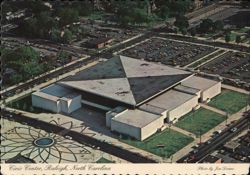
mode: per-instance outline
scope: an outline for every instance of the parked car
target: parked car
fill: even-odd
[[[237,129],[236,127],[233,128],[229,130],[234,133],[235,131],[236,133]]]

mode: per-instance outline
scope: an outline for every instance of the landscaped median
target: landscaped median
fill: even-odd
[[[128,137],[123,137],[120,141],[124,142],[128,144],[144,150],[159,156],[166,158],[168,158],[175,153],[193,141],[193,138],[187,136],[171,129],[167,129],[159,133],[157,133],[147,139],[143,141],[141,141],[133,140]]]
[[[230,90],[223,89],[220,95],[217,96],[212,99],[208,104],[210,106],[217,108],[226,112],[230,114],[233,114],[239,111],[250,103],[250,99],[249,95],[245,94]]]
[[[178,122],[177,121],[176,126],[192,133],[196,134],[197,136],[201,135],[205,133],[216,126],[222,122],[226,119],[226,117],[222,115],[212,111],[202,108],[201,108],[197,110],[189,113],[180,118]]]
[[[100,159],[95,162],[98,163],[115,163],[115,161],[112,161],[102,157]]]

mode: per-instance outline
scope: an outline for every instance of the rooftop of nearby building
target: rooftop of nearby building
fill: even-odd
[[[160,117],[162,116],[158,115],[157,115],[140,110],[136,109],[137,110],[129,110],[118,116],[112,119],[121,123],[123,123],[134,126],[135,127],[141,128],[149,124]]]
[[[135,106],[140,104],[158,94],[176,85],[181,81],[187,78],[192,75],[192,73],[167,66],[163,65],[127,57],[123,56],[117,56],[112,58],[105,62],[102,62],[94,66],[77,73],[74,75],[66,78],[59,82],[59,84],[97,95],[98,95]]]
[[[193,76],[189,78],[183,81],[182,81],[181,85],[190,87],[202,90],[205,90],[217,84],[218,83],[219,83],[218,81],[210,80],[208,79],[195,76]]]
[[[106,38],[97,38],[86,42],[89,44],[94,45],[96,45],[101,44],[107,42],[108,42],[113,39],[108,37]]]
[[[235,141],[229,141],[231,142],[227,142],[224,146],[226,148],[234,150],[235,149],[240,146],[240,143],[239,143]]]
[[[139,107],[142,109],[144,109],[148,111],[153,110],[152,112],[161,114],[162,112],[170,110],[175,108],[179,106],[189,100],[197,96],[181,92],[174,90],[170,90],[166,92],[153,99]]]

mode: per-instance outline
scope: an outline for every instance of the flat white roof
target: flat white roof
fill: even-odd
[[[187,101],[197,96],[173,90],[170,90],[166,92],[153,99],[139,107],[142,109],[148,110],[148,111],[152,110],[152,112],[161,114],[160,113],[171,110],[181,105]]]
[[[69,89],[68,89],[56,84],[51,84],[53,85],[50,85],[40,90],[40,92],[41,92],[54,96],[59,97],[63,97],[69,94],[74,93]]]
[[[191,94],[195,94],[201,91],[202,90],[198,89],[195,88],[182,85],[177,85],[179,86],[174,87],[174,89],[179,91],[186,92]]]
[[[158,115],[147,112],[140,110],[136,109],[134,110],[129,110],[118,116],[113,118],[112,120],[117,121],[121,123],[124,123],[135,127],[142,128],[147,125],[151,123],[155,120],[162,116]]]
[[[208,79],[195,76],[191,76],[193,77],[190,77],[187,79],[181,82],[182,85],[198,89],[203,90],[205,90],[219,83],[220,83],[220,82]]]
[[[32,93],[32,95],[35,95],[40,97],[46,99],[53,101],[57,101],[61,98],[45,93],[40,91],[35,91],[37,92]]]

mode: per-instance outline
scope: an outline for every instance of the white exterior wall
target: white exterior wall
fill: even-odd
[[[176,108],[169,111],[168,114],[168,122],[172,121],[174,120],[174,123],[177,122],[180,117],[186,114],[192,110],[197,104],[198,106],[198,96],[194,96],[193,98],[187,101],[181,105],[177,107]],[[177,119],[175,120],[174,119],[175,117]]]
[[[114,116],[114,112],[112,111],[108,111],[106,114],[106,126],[110,128],[111,126],[111,119],[114,117],[116,117],[122,114],[127,111],[129,110],[127,109],[123,111],[115,115]]]
[[[32,94],[32,105],[36,107],[37,107],[50,111],[57,113],[60,112],[60,106],[59,101],[55,101],[44,98],[41,97],[34,94]]]
[[[202,91],[201,96],[201,101],[203,101],[203,102],[214,97],[215,96],[221,93],[221,82],[218,82],[218,83],[206,90]]]
[[[81,108],[81,95],[77,96],[71,99],[60,99],[61,111],[65,113],[69,114],[78,109]]]
[[[141,129],[127,124],[123,123],[113,120],[111,120],[111,130],[114,131],[127,135],[128,135],[139,140],[141,140]]]
[[[141,129],[141,137],[140,139],[141,141],[147,138],[156,132],[158,132],[156,131],[164,125],[164,117],[162,117],[164,116],[160,117],[149,124],[142,128]]]
[[[68,102],[68,113],[71,113],[76,110],[80,108],[81,108],[81,95],[79,95],[75,97]]]

